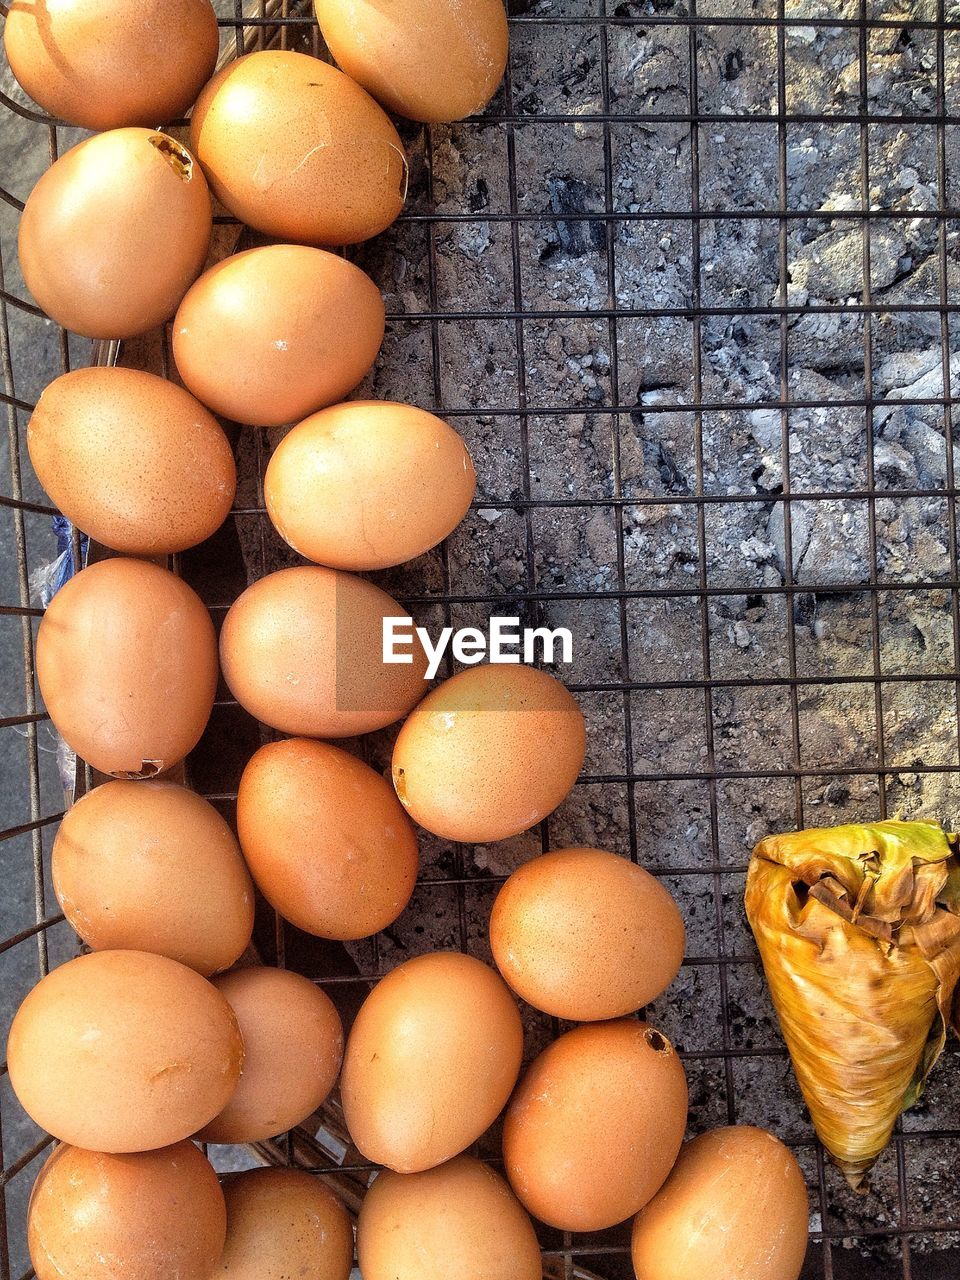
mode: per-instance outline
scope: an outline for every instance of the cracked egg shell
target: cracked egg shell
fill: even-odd
[[[236,1088],[244,1051],[237,1020],[224,997],[199,974],[166,957],[135,951],[103,951],[80,956],[51,971],[26,997],[13,1020],[7,1046],[10,1081],[19,1101],[36,1124],[64,1142],[90,1150],[116,1153],[146,1151],[170,1145],[189,1137],[221,1111]]]
[[[392,776],[399,799],[415,822],[443,838],[470,843],[507,839],[535,825],[560,804],[575,783],[586,752],[585,720],[574,698],[554,676],[525,665],[483,664],[460,672],[432,690],[406,720],[397,739],[392,758]]]
[[[492,954],[505,980],[521,998],[549,1015],[576,1022],[617,1018],[636,1011],[660,995],[678,975],[684,952],[684,924],[675,900],[659,880],[626,858],[595,848],[573,848],[551,851],[520,866],[506,881],[494,902],[489,925]]]
[[[262,722],[287,734],[324,738],[350,737],[388,726],[404,716],[425,693],[426,657],[418,640],[413,647],[413,662],[409,665],[383,663],[383,618],[405,616],[405,610],[388,594],[364,579],[319,566],[303,566],[273,572],[249,586],[228,611],[220,635],[222,673],[231,691],[244,708]]]
[[[346,1280],[350,1279],[353,1255],[353,1231],[343,1203],[320,1178],[298,1169],[274,1167],[253,1169],[225,1177],[223,1187],[227,1208],[227,1238],[223,1253],[209,1280]]]
[[[387,7],[375,0],[315,0],[314,6],[324,40],[340,67],[392,112],[420,122],[448,123],[479,113],[492,98],[503,77],[508,53],[508,25],[502,0],[395,0]]]
[[[90,130],[104,130],[125,126],[158,126],[183,117],[214,70],[220,45],[216,15],[208,0],[58,0],[57,4],[35,0],[12,0],[4,27],[4,43],[12,72],[31,98],[53,116]]]
[[[704,1132],[684,1145],[673,1170],[661,1189],[635,1218],[632,1235],[632,1258],[638,1280],[745,1280],[798,1280],[807,1250],[809,1205],[803,1174],[792,1152],[772,1134],[751,1126],[730,1126]]]
[[[391,925],[406,907],[415,886],[418,867],[418,848],[415,832],[387,780],[362,761],[333,745],[301,737],[264,745],[251,757],[241,777],[237,799],[237,827],[245,858],[261,892],[285,919],[313,935],[344,941],[372,936]]]
[[[359,571],[387,568],[417,558],[448,536],[466,515],[475,492],[477,476],[463,439],[445,421],[421,409],[389,402],[355,401],[332,406],[302,421],[285,436],[270,460],[264,480],[265,503],[272,522],[286,542],[306,558],[335,568]]]
[[[63,1144],[57,1147],[40,1170],[30,1198],[27,1222],[29,1252],[38,1280],[120,1280],[133,1275],[139,1280],[209,1280],[226,1238],[226,1210],[224,1196],[211,1164],[192,1143],[186,1141],[154,1151],[120,1155],[85,1150]]]
[[[363,1003],[348,1038],[341,1080],[342,1107],[350,1134],[362,1155],[399,1173],[416,1173],[436,1166],[462,1152],[490,1127],[507,1101],[519,1073],[524,1036],[515,1000],[497,973],[474,957],[456,952],[437,952],[418,956],[398,966],[378,983]]]
[[[559,1037],[536,1058],[520,1081],[504,1117],[503,1152],[507,1176],[520,1201],[538,1220],[562,1230],[592,1232],[613,1226],[636,1214],[661,1187],[676,1159],[684,1135],[688,1102],[686,1079],[678,1055],[666,1037],[647,1024],[631,1019],[580,1026]]]
[[[144,333],[168,320],[202,267],[208,250],[212,226],[212,208],[206,180],[188,150],[167,135],[144,128],[123,128],[92,136],[69,150],[42,175],[27,200],[19,222],[18,249],[24,280],[36,303],[58,324],[90,339],[126,338]]]
[[[133,949],[168,956],[206,976],[232,966],[250,942],[254,915],[253,885],[234,835],[221,815],[202,797],[171,781],[113,781],[95,787],[68,810],[56,833],[50,868],[56,894],[68,922],[92,950]]]
[[[232,506],[236,484],[236,470],[231,446],[215,418],[184,389],[149,372],[115,367],[91,367],[71,371],[55,379],[44,390],[28,423],[27,446],[37,477],[54,504],[81,530],[103,545],[127,554],[153,556],[181,551],[202,542],[220,527]]]
[[[221,416],[253,426],[271,427],[295,422],[311,412],[342,399],[363,379],[377,356],[384,336],[384,305],[377,286],[362,270],[338,255],[302,245],[273,245],[252,249],[225,259],[201,275],[184,297],[173,322],[173,352],[180,376],[197,398]]]
[[[357,1236],[359,1264],[364,1280],[475,1280],[479,1277],[494,1277],[498,1280],[543,1280],[543,1264],[532,1223],[500,1175],[470,1156],[460,1156],[432,1170],[405,1175],[382,1170],[367,1192],[360,1211]]]
[[[36,644],[37,677],[44,703],[58,732],[80,757],[102,773],[124,778],[154,777],[181,761],[199,741],[211,713],[217,685],[216,637],[209,613],[194,591],[169,571],[147,561],[119,557],[92,564],[68,581],[54,596],[41,619]]]
[[[216,197],[241,221],[272,238],[322,246],[358,243],[380,233],[398,217],[406,197],[408,165],[400,138],[390,120],[370,95],[342,72],[311,56],[294,51],[264,50],[243,56],[224,67],[201,92],[191,119],[190,142]]]
[[[339,1014],[329,997],[310,980],[295,972],[254,965],[214,978],[213,984],[231,1006],[238,1020],[244,1044],[243,1074],[226,1107],[198,1133],[198,1140],[210,1143],[251,1143],[274,1137],[301,1124],[323,1104],[337,1080],[343,1052],[343,1031]]]

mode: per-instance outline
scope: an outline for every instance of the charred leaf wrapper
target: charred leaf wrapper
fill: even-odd
[[[852,1187],[858,1188],[889,1140],[899,1114],[919,1100],[929,1073],[943,1051],[960,969],[960,836],[944,832],[937,823],[887,821],[770,836],[755,847],[746,883],[745,906],[795,1072],[819,1138]]]

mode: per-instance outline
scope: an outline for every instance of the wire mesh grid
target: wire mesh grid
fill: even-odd
[[[666,880],[684,909],[692,945],[678,987],[650,1013],[680,1045],[690,1079],[693,1123],[763,1122],[792,1142],[810,1183],[815,1228],[805,1275],[933,1278],[956,1273],[960,1235],[960,1117],[955,1106],[958,1053],[951,1047],[929,1105],[901,1125],[864,1201],[849,1196],[810,1138],[738,907],[750,841],[770,828],[905,811],[950,819],[960,758],[960,625],[953,420],[958,208],[950,201],[959,23],[944,1],[893,6],[865,0],[825,8],[815,0],[691,1],[523,0],[510,6],[513,52],[504,89],[485,115],[459,129],[407,129],[415,176],[409,209],[381,242],[353,253],[388,293],[388,339],[369,393],[403,400],[409,388],[466,434],[482,480],[466,532],[422,563],[378,578],[421,618],[458,626],[493,613],[519,614],[526,626],[576,618],[576,664],[562,673],[583,703],[593,745],[573,798],[536,833],[501,852],[428,844],[409,922],[345,954],[312,945],[272,915],[257,921],[263,958],[308,972],[348,1011],[380,973],[416,950],[447,944],[484,955],[483,911],[514,859],[560,843],[614,843]],[[41,365],[52,373],[117,354],[54,330],[26,300],[5,240],[0,299],[10,492],[0,496],[9,541],[0,622],[20,633],[22,698],[8,693],[2,719],[10,822],[2,832],[5,880],[19,915],[0,944],[6,1021],[31,982],[76,948],[49,890],[49,844],[63,807],[51,731],[34,685],[33,641],[40,612],[30,575],[52,555],[48,507],[23,462],[23,435]],[[288,562],[264,514],[261,482],[273,437],[248,431],[236,436],[241,486],[226,532],[173,564],[201,592],[218,621],[246,580]],[[3,1072],[0,1096],[0,1280],[27,1274],[21,1228],[26,1189],[48,1140],[22,1123]],[[189,764],[192,785],[230,815],[240,768],[263,735],[221,688],[209,731]],[[312,1129],[260,1147],[258,1157],[317,1169],[354,1202],[370,1170],[347,1143],[334,1103]],[[849,200],[793,204],[792,157],[805,132],[822,128],[852,140]],[[247,11],[238,0],[220,15],[226,55],[277,42],[323,54],[312,18],[292,0]],[[930,196],[886,204],[874,191],[877,129],[920,130],[931,140]],[[659,141],[666,127],[686,171],[682,199],[624,201],[621,151],[628,131]],[[755,166],[767,197],[713,204],[703,170],[719,131],[770,131]],[[630,1275],[625,1228],[587,1238],[543,1232],[545,1275],[613,1280]],[[942,470],[891,483],[877,447],[891,407],[924,414],[941,444]],[[584,139],[594,155],[592,196],[536,203],[543,128]],[[830,262],[856,279],[855,297],[796,292],[797,257],[808,227],[816,234],[855,233],[859,262]],[[681,301],[623,287],[632,233],[647,251],[663,234],[681,237],[688,258]],[[839,484],[811,481],[802,426],[818,413],[840,439],[851,420],[862,443],[861,471]],[[716,424],[757,412],[779,475],[734,477],[717,462]],[[713,284],[719,230],[755,229],[770,269],[770,294]],[[879,107],[873,78],[877,39],[924,46],[929,76],[907,101]],[[892,571],[881,542],[890,503],[901,513],[937,513],[940,556]],[[877,282],[885,227],[906,222],[932,233],[932,284],[896,291],[902,260]],[[895,392],[878,388],[876,353],[889,360],[888,327],[906,317],[920,327],[937,359]],[[820,40],[847,48],[845,92],[819,102],[798,90],[794,46]],[[797,555],[820,511],[842,521],[859,512],[862,571]],[[449,238],[475,234],[500,244],[505,276],[491,294],[451,279]],[[838,347],[856,332],[860,359],[839,353],[837,377],[796,383],[798,325],[819,318]],[[713,355],[717,334],[770,356],[763,390],[718,381]],[[531,285],[532,251],[596,273],[595,291],[551,296]],[[717,97],[716,84],[736,82],[751,40],[769,65],[771,96],[746,103]],[[734,537],[741,511],[778,523],[779,556],[751,561]],[[636,49],[649,62],[665,50],[683,71],[663,95],[629,91]],[[3,105],[27,122],[49,164],[74,135],[6,93]],[[543,379],[544,333],[585,332],[586,350],[555,354],[556,367],[577,363],[577,381]],[[469,194],[438,157],[454,137],[483,154]],[[126,345],[121,359],[170,370],[167,342]],[[939,744],[902,714],[902,701],[937,704]],[[823,620],[851,640],[817,663],[810,647]],[[587,433],[605,474],[593,485],[570,456]],[[905,657],[890,647],[891,618],[927,637]],[[759,614],[773,619],[764,662],[746,625]],[[12,173],[0,191],[14,223],[23,198]],[[528,1049],[558,1029],[528,1018]],[[361,749],[382,764],[390,737],[378,734]],[[573,75],[552,63],[558,50],[580,50]],[[555,79],[578,86],[565,97],[544,89]],[[650,449],[650,418],[670,444]],[[594,527],[599,550],[575,563]],[[750,450],[732,433],[729,456]],[[457,359],[484,376],[455,373]],[[544,483],[552,464],[565,483]],[[495,1136],[479,1150],[496,1160]],[[669,345],[681,333],[686,359]]]

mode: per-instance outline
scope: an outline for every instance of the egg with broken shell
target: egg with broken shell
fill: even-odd
[[[20,219],[18,241],[19,258],[26,286],[44,312],[59,324],[91,339],[125,338],[144,333],[167,320],[201,269],[207,254],[212,226],[212,208],[207,184],[190,151],[168,135],[146,128],[122,128],[93,136],[73,147],[44,173],[29,196]]]

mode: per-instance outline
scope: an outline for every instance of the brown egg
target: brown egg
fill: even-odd
[[[133,949],[167,956],[205,975],[231,967],[248,945],[253,928],[253,886],[236,841],[227,823],[208,802],[183,787],[167,781],[111,781],[93,789],[66,813],[54,841],[51,869],[55,892],[68,921],[92,950]]]
[[[189,290],[179,308],[173,326],[173,350],[180,376],[193,393],[218,414],[251,425],[269,427],[294,422],[315,410],[341,399],[361,381],[375,360],[384,336],[384,305],[376,285],[362,270],[338,255],[301,245],[273,245],[253,249],[226,259],[203,274]]]
[[[37,678],[46,707],[58,732],[81,757],[101,772],[127,778],[153,777],[181,761],[198,742],[209,719],[217,684],[216,638],[209,613],[196,594],[171,572],[145,561],[117,558],[89,565],[56,593],[41,620],[36,647]]]
[[[412,665],[390,665],[383,662],[383,617],[405,615],[405,611],[389,595],[365,580],[325,568],[306,566],[278,571],[253,583],[228,610],[221,634],[220,651],[224,676],[233,694],[245,709],[264,723],[289,734],[332,738],[349,737],[387,726],[404,716],[425,692],[426,657],[417,642]]]
[[[223,1183],[227,1209],[227,1239],[225,1249],[210,1277],[228,1277],[233,1280],[349,1280],[353,1253],[353,1231],[341,1200],[316,1176],[290,1168],[259,1168],[227,1177]]]
[[[684,924],[675,900],[657,879],[625,858],[592,847],[558,850],[530,860],[511,875],[496,898],[490,920],[490,940],[495,961],[506,981],[524,1000],[551,1015],[572,1021],[590,1021],[620,1017],[640,1008],[662,993],[678,974],[684,951]]]
[[[492,97],[503,78],[508,53],[508,29],[503,0],[395,0],[387,7],[375,0],[315,0],[315,9],[325,42],[341,68],[391,111],[419,122],[452,122],[480,112]]]
[[[486,842],[508,838],[535,825],[560,804],[574,784],[585,756],[586,738],[583,714],[565,687],[549,674],[524,665],[484,664],[462,671],[433,690],[406,721],[395,744],[391,771],[398,798],[416,822],[437,835],[462,842]]]
[[[506,1280],[542,1280],[543,1270],[537,1239],[530,1220],[502,1178],[489,1168],[471,1157],[461,1156],[437,1168],[413,1174],[380,1173],[366,1195],[359,1215],[357,1237],[359,1264],[364,1280],[477,1280],[478,1276]]]
[[[386,402],[358,401],[330,407],[298,424],[281,442],[267,468],[263,489],[270,518],[282,537],[305,558],[340,569],[372,570],[400,564],[421,555],[449,535],[467,513],[477,485],[474,468],[464,442],[454,430],[434,415],[410,406]]]
[[[804,1178],[795,1157],[773,1135],[749,1125],[714,1129],[686,1143],[666,1183],[634,1220],[631,1253],[638,1280],[760,1280],[798,1280],[806,1254],[809,1208]]]
[[[237,801],[237,824],[244,855],[260,890],[280,914],[307,933],[338,940],[354,940],[375,934],[395,921],[409,901],[418,875],[418,848],[415,832],[388,782],[363,762],[330,744],[299,738],[268,744],[256,751],[242,774]]]
[[[188,151],[167,135],[140,128],[123,128],[90,137],[65,153],[40,179],[28,198],[20,219],[18,238],[19,258],[25,283],[39,306],[60,325],[89,338],[128,338],[145,332],[167,321],[201,268],[208,250],[212,224],[211,202],[204,177]]]
[[[343,1047],[343,1030],[338,1012],[327,995],[308,979],[294,972],[254,965],[216,978],[214,984],[236,1013],[244,1043],[244,1060],[241,1080],[225,1108],[199,1132],[199,1139],[210,1143],[241,1143],[258,1142],[295,1128],[320,1107],[332,1089],[340,1069]]]
[[[615,1225],[636,1213],[660,1188],[673,1165],[683,1139],[687,1113],[687,1088],[683,1068],[673,1047],[663,1035],[641,1021],[623,1020],[579,1027],[563,1035],[540,1054],[524,1075],[507,1110],[502,1137],[506,1173],[521,1202],[540,1220],[561,1230],[592,1232]]]
[[[408,167],[401,140],[386,114],[362,88],[336,69],[311,56],[292,51],[270,50],[255,52],[231,62],[212,79],[200,95],[191,120],[191,144],[217,197],[240,220],[273,238],[317,245],[351,244],[368,239],[388,227],[401,211],[406,195]]]
[[[94,131],[129,125],[157,126],[183,117],[213,72],[219,49],[219,36],[215,12],[208,0],[75,0],[65,3],[12,0],[4,27],[4,43],[12,72],[30,97],[53,116]]]
[[[37,476],[53,503],[79,528],[104,545],[127,554],[157,556],[190,548],[213,534],[225,520],[235,496],[236,470],[231,447],[217,421],[186,390],[148,372],[114,367],[92,367],[73,371],[56,378],[43,392],[28,424],[27,447]]]
[[[381,980],[364,1002],[348,1038],[341,1082],[343,1110],[350,1134],[362,1155],[400,1173],[412,1173],[431,1168],[460,1153],[486,1131],[500,1113],[518,1077],[522,1048],[522,1026],[514,1000],[498,975],[474,957],[452,952],[421,955],[399,966]]]
[[[34,1185],[28,1211],[28,1245],[37,1280],[152,1280],[208,1280],[222,1249],[226,1233],[226,1211],[223,1194],[212,1166],[192,1143],[183,1142],[153,1151],[127,1155],[106,1154],[60,1144],[43,1166]]]
[[[26,997],[15,1016],[8,1039],[7,1056],[11,1084],[25,1110],[37,1124],[61,1140],[86,1149],[113,1152],[145,1151],[179,1142],[196,1131],[222,1110],[239,1080],[243,1051],[238,1023],[227,1002],[206,979],[167,957],[135,951],[107,951],[83,955],[51,971]]]

